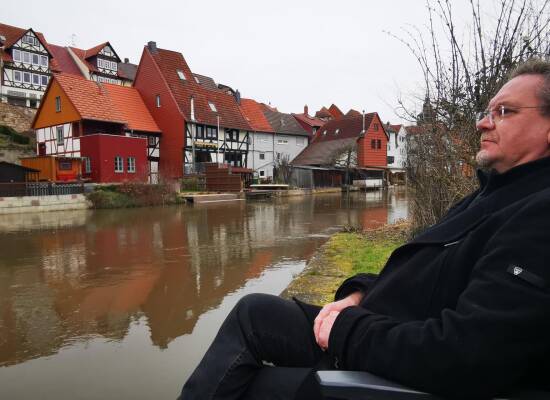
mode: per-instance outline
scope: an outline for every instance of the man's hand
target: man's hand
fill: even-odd
[[[363,294],[360,292],[356,292],[341,300],[327,304],[323,307],[315,319],[313,328],[315,337],[318,344],[324,351],[328,346],[328,341],[333,324],[341,310],[348,307],[358,305],[363,298]]]

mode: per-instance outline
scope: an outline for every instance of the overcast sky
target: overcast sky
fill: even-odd
[[[106,41],[110,42],[120,57],[138,64],[144,45],[149,41],[156,41],[158,47],[181,52],[193,72],[209,76],[240,91],[243,97],[271,104],[284,112],[302,112],[304,104],[309,105],[310,115],[324,105],[336,104],[345,112],[351,108],[379,113],[383,121],[400,122],[395,112],[398,96],[422,95],[422,81],[419,66],[405,46],[384,31],[403,36],[403,28],[414,26],[423,29],[427,23],[427,13],[424,0],[330,0],[281,0],[275,1],[247,0],[191,0],[175,1],[157,0],[145,2],[119,0],[82,2],[78,1],[3,0],[0,22],[24,28],[32,28],[45,34],[48,43],[70,45],[86,49]],[[458,22],[466,23],[468,11],[466,0],[456,0],[455,5]]]

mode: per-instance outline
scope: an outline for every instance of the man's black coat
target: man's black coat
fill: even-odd
[[[380,275],[373,284],[368,276],[361,275],[348,279],[338,290],[337,299],[359,289],[368,293],[359,307],[349,307],[340,313],[331,331],[328,352],[337,359],[340,369],[366,370],[417,388],[448,396],[465,398],[490,396],[520,385],[533,384],[550,388],[550,216],[550,157],[516,167],[503,174],[480,174],[480,189],[457,204],[442,221],[394,251]]]

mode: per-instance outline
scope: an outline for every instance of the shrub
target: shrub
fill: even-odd
[[[108,185],[100,187],[88,195],[88,199],[92,202],[94,208],[122,208],[171,204],[176,203],[176,198],[175,194],[171,189],[169,185],[163,184],[159,184],[155,185],[138,183],[126,183],[119,185]]]
[[[202,179],[198,177],[186,177],[188,178],[183,178],[181,182],[181,191],[204,191],[205,189],[205,184],[204,179]]]
[[[136,207],[137,205],[135,201],[128,196],[114,191],[108,190],[95,190],[87,195],[88,200],[92,202],[94,208],[102,209],[105,208],[123,208]]]
[[[22,135],[18,133],[12,128],[8,126],[2,125],[0,125],[0,134],[10,137],[11,141],[15,143],[26,145],[30,144],[30,138],[26,136]]]

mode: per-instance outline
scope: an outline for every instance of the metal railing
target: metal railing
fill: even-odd
[[[84,184],[79,182],[73,183],[38,182],[19,182],[17,183],[0,183],[0,197],[11,197],[34,196],[43,196],[62,195],[79,194],[84,193]]]

